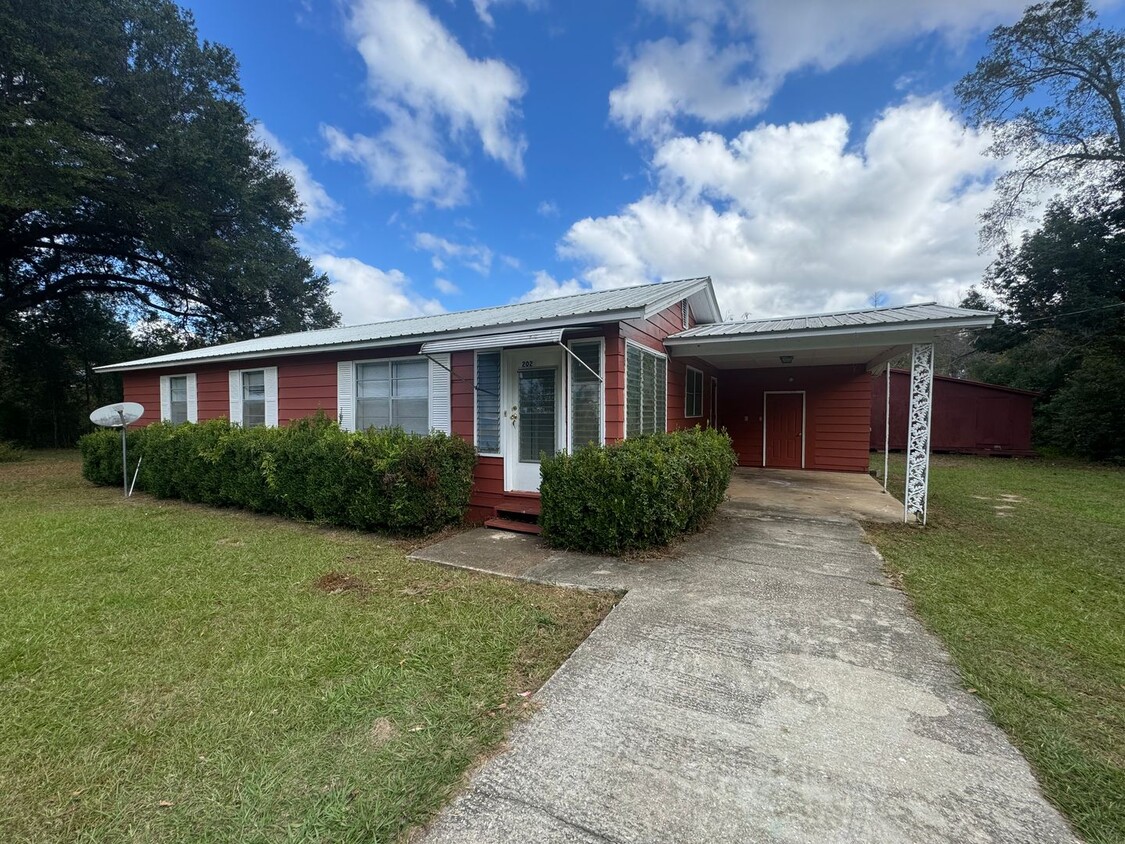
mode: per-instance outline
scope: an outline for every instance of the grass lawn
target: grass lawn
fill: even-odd
[[[528,704],[525,694],[542,683],[610,609],[614,597],[529,585],[409,562],[401,545],[377,537],[138,497],[126,503],[118,490],[92,487],[80,478],[78,454],[55,452],[0,467],[0,841],[11,842],[393,841],[438,810],[476,759],[495,748]]]
[[[966,679],[1035,768],[1045,792],[1089,842],[1125,842],[1125,471],[1062,461],[938,456],[932,464],[929,529],[869,525],[869,534],[911,597],[919,615],[944,639]],[[892,461],[891,490],[901,496],[903,465],[902,457]],[[872,459],[881,471],[882,456]]]

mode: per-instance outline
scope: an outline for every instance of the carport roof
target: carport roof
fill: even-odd
[[[686,338],[728,336],[744,336],[780,332],[834,331],[873,326],[888,328],[900,327],[917,327],[919,323],[938,324],[970,320],[983,326],[992,324],[996,316],[989,312],[941,305],[931,302],[921,304],[874,308],[829,313],[703,324],[674,335],[670,340]]]
[[[873,368],[897,356],[914,344],[931,342],[940,334],[966,329],[988,328],[997,318],[990,312],[926,303],[922,304],[744,321],[703,324],[668,337],[664,343],[673,355],[696,357],[723,369],[776,367],[780,365],[813,366],[844,364],[864,364]]]

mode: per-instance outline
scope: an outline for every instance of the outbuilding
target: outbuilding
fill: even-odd
[[[141,402],[148,410],[140,422],[191,422],[224,417],[241,426],[279,426],[321,410],[349,430],[394,426],[421,433],[437,430],[465,438],[478,450],[471,514],[478,520],[537,512],[540,455],[652,433],[700,425],[726,427],[743,466],[867,471],[873,371],[906,350],[913,350],[911,449],[907,508],[924,519],[933,341],[939,333],[991,325],[993,314],[930,304],[743,322],[724,322],[710,278],[703,277],[439,315],[259,338],[100,367],[98,371],[123,373],[125,400]]]

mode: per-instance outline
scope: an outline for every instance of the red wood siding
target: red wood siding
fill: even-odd
[[[989,384],[939,376],[934,378],[931,450],[937,452],[1016,455],[1034,455],[1031,440],[1032,413],[1037,394]],[[910,372],[892,369],[890,449],[906,450],[909,408]],[[885,445],[886,374],[873,377],[870,449],[881,451]]]
[[[722,389],[722,377],[712,366],[694,358],[669,358],[667,389],[667,429],[671,431],[715,424],[711,418],[711,376],[720,376],[720,393]],[[607,441],[616,441],[624,437],[624,340],[627,339],[654,350],[666,353],[664,339],[683,330],[681,305],[677,303],[646,320],[630,320],[620,322],[620,387],[614,382],[616,407],[620,415],[611,440],[610,429],[607,424]],[[703,414],[699,417],[685,417],[686,369],[689,365],[704,372]],[[607,378],[607,423],[609,423],[610,383]],[[689,327],[694,324],[694,316],[689,309]]]
[[[862,366],[835,366],[831,367],[790,367],[755,370],[723,370],[720,375],[719,424],[730,433],[741,466],[762,466],[763,396],[766,391],[805,391],[806,410],[805,429],[805,469],[867,472],[869,449],[871,402],[871,379]]]

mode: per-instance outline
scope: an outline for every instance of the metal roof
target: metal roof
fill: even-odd
[[[985,321],[990,325],[996,316],[989,312],[941,305],[932,303],[875,308],[829,313],[704,324],[673,335],[669,341],[711,337],[744,337],[754,335],[768,335],[791,332],[837,332],[850,329],[876,327],[891,329],[898,327],[910,327],[923,323],[931,324]]]
[[[465,337],[424,342],[419,350],[422,355],[459,351],[511,348],[521,346],[560,344],[565,328],[554,328],[535,331],[520,332],[471,337]]]
[[[597,291],[529,302],[359,325],[270,336],[97,367],[99,373],[172,366],[177,364],[236,358],[248,358],[285,353],[307,353],[323,349],[395,345],[463,334],[482,333],[494,327],[521,325],[548,327],[552,323],[576,324],[646,316],[688,298],[699,320],[719,320],[721,316],[710,278],[696,278]]]

